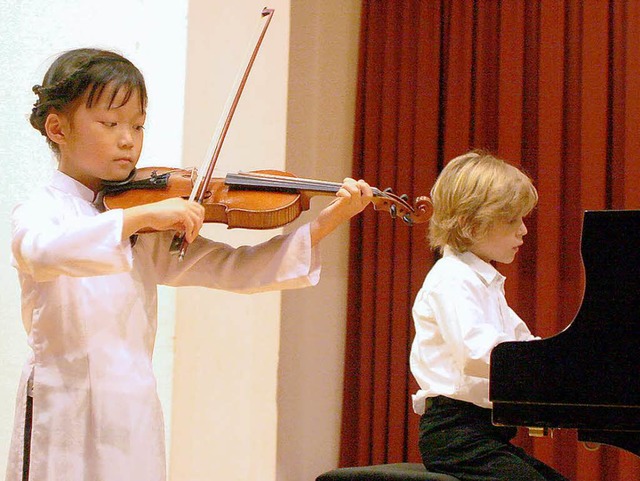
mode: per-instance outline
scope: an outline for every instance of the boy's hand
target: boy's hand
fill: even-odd
[[[124,210],[124,222],[122,238],[124,239],[141,230],[164,231],[174,230],[185,233],[185,237],[188,242],[192,242],[197,236],[203,224],[205,211],[203,206],[196,202],[190,201],[177,197],[157,202],[129,208]]]

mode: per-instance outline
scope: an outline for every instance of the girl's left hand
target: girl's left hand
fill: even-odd
[[[336,194],[336,199],[323,209],[315,220],[311,222],[311,243],[313,247],[322,239],[337,228],[341,224],[349,220],[350,218],[363,211],[372,200],[373,194],[371,187],[363,180],[356,181],[350,178],[346,178],[341,187]]]
[[[341,187],[335,195],[339,198],[336,202],[338,206],[349,218],[363,211],[372,200],[373,194],[371,187],[367,182],[361,179],[357,181],[351,178],[345,178]]]

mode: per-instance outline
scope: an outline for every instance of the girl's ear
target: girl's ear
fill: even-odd
[[[45,130],[49,139],[58,145],[62,145],[66,143],[68,132],[68,123],[66,118],[67,117],[55,112],[49,113],[45,121]]]

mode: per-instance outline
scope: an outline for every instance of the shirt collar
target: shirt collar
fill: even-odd
[[[93,191],[81,183],[60,171],[59,170],[55,170],[52,177],[51,184],[54,188],[73,196],[78,197],[91,203],[93,202],[96,196]]]
[[[472,252],[468,251],[461,253],[446,245],[443,252],[443,257],[455,257],[468,266],[488,285],[494,282],[504,283],[505,278],[492,264],[488,263],[481,259]]]

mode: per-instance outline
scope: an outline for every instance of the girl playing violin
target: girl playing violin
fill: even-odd
[[[113,52],[94,49],[78,49],[61,54],[48,70],[41,85],[33,87],[37,98],[29,121],[44,135],[59,162],[50,184],[13,209],[12,263],[18,271],[22,292],[22,315],[32,353],[21,376],[7,480],[165,480],[165,453],[162,415],[152,368],[152,356],[157,320],[157,285],[195,285],[246,293],[311,286],[318,282],[320,272],[319,241],[348,219],[365,209],[373,194],[368,183],[347,178],[333,201],[314,220],[288,235],[281,235],[257,246],[236,248],[198,236],[205,214],[202,205],[178,197],[123,209],[105,210],[96,199],[103,182],[125,180],[136,166],[142,148],[147,97],[143,75],[130,61]],[[182,263],[168,253],[175,231],[182,231],[191,246]],[[155,231],[130,242],[130,237],[142,229]]]

